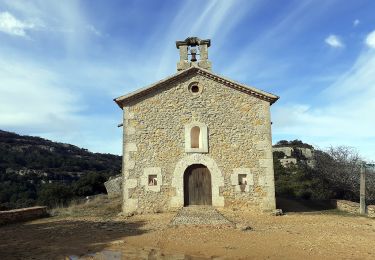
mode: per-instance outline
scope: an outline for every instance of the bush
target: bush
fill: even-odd
[[[72,199],[74,197],[74,193],[72,192],[71,188],[66,185],[57,183],[52,183],[50,184],[46,184],[42,185],[38,193],[38,203],[42,205],[45,205],[50,207],[63,206],[67,205]]]
[[[298,163],[297,165],[292,165],[288,167],[283,167],[279,161],[274,158],[275,186],[276,196],[283,197],[302,199],[327,200],[333,196],[332,192],[329,187],[328,183],[318,175],[316,174],[315,170],[308,166],[302,163]]]
[[[97,173],[93,172],[94,173],[89,173],[80,178],[80,179],[73,184],[73,188],[74,192],[77,196],[86,196],[98,194],[102,193],[106,193],[106,190],[104,184],[107,178],[102,174]]]

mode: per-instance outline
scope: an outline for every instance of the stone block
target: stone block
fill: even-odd
[[[111,178],[106,182],[104,184],[105,187],[108,195],[110,197],[114,197],[120,195],[122,192],[122,184],[123,178],[122,180],[122,175],[118,175]]]

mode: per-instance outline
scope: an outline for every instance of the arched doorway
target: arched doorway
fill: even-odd
[[[184,206],[193,205],[212,205],[212,195],[211,176],[210,172],[207,167],[201,164],[195,164],[188,166],[184,173]]]

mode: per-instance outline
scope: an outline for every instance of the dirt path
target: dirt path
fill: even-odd
[[[226,259],[246,259],[251,258],[266,259],[375,259],[375,220],[363,217],[334,214],[301,213],[289,214],[277,217],[227,210],[221,210],[222,214],[228,219],[242,227],[247,226],[251,227],[245,231],[238,228],[227,226],[173,226],[169,224],[175,214],[171,213],[162,213],[154,215],[143,215],[126,218],[111,218],[106,220],[90,217],[63,218],[59,217],[48,218],[21,224],[16,224],[0,227],[0,259],[64,259],[68,256],[80,256],[85,259],[95,258],[100,259],[158,259],[203,259],[216,257]]]

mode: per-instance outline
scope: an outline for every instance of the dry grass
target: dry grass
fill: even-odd
[[[100,195],[86,201],[72,201],[68,207],[58,207],[51,209],[49,213],[52,216],[65,218],[66,217],[90,217],[95,216],[103,219],[116,217],[121,211],[121,200],[120,196],[108,198],[108,195]]]

